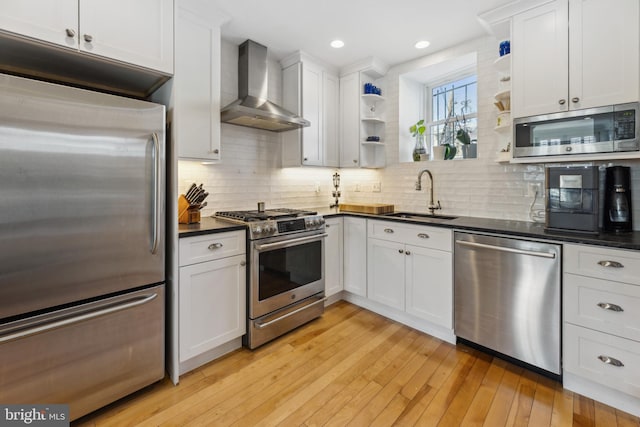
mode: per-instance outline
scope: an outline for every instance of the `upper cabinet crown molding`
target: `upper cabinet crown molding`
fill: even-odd
[[[327,63],[316,57],[303,51],[297,51],[292,54],[280,60],[280,64],[282,69],[287,68],[295,64],[300,62],[304,63],[307,62],[312,64],[316,66],[333,75],[338,75],[338,69],[332,65]]]
[[[344,67],[340,70],[340,78],[355,72],[366,71],[370,75],[380,78],[386,75],[389,69],[389,65],[375,57],[369,57],[351,64]]]
[[[231,17],[215,6],[210,2],[202,0],[176,0],[176,9],[179,8],[183,10],[186,10],[197,15],[201,19],[206,20],[207,24],[212,26],[219,27],[231,21]]]
[[[550,2],[555,0],[514,0],[507,3],[479,14],[477,18],[480,24],[484,27],[488,34],[493,35],[497,38],[508,38],[510,34],[510,22],[512,17],[517,14]]]

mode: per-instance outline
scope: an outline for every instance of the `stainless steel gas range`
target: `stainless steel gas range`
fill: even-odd
[[[243,342],[246,347],[253,349],[301,325],[322,315],[324,311],[324,239],[327,235],[325,231],[324,219],[315,212],[291,209],[262,209],[254,211],[215,212],[216,217],[247,225],[249,270],[248,281],[248,318],[247,333]]]

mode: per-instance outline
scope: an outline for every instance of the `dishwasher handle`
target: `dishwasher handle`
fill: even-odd
[[[460,244],[462,246],[485,249],[524,255],[533,256],[551,259],[556,259],[556,253],[544,252],[532,251],[528,250],[511,248],[480,243],[464,241],[460,240],[456,240],[456,244]]]

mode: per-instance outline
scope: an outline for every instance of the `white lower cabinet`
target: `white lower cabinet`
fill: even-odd
[[[327,235],[325,242],[325,296],[329,297],[343,291],[343,219],[339,217],[337,218],[330,218],[326,219],[325,227]]]
[[[405,257],[404,244],[377,239],[369,238],[367,246],[367,274],[369,279],[367,283],[367,297],[372,300],[400,310],[405,310]]]
[[[453,329],[453,309],[452,252],[414,246],[406,246],[405,252],[410,251],[406,259],[406,275],[405,279],[406,291],[406,300],[405,309],[407,313],[447,328]]]
[[[244,231],[235,231],[180,239],[180,249],[181,265],[179,275],[178,305],[179,313],[179,357],[181,374],[213,359],[232,349],[220,352],[215,350],[239,338],[246,333],[246,251],[244,243]]]
[[[366,297],[367,293],[367,220],[363,218],[351,217],[343,217],[343,239],[344,251],[343,278],[344,290],[348,292],[359,296]]]
[[[563,251],[563,311],[564,315],[563,352],[563,383],[566,388],[640,417],[640,274],[640,252],[583,245],[565,244]]]
[[[367,264],[368,268],[367,295],[368,299],[408,314],[418,322],[424,320],[452,334],[453,324],[453,278],[451,245],[452,233],[450,229],[371,220],[368,223]]]

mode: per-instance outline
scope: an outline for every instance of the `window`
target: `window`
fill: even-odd
[[[429,120],[428,127],[432,145],[456,144],[456,135],[459,130],[467,130],[470,140],[475,142],[477,138],[477,75],[473,74],[460,78],[427,86],[427,108]]]

